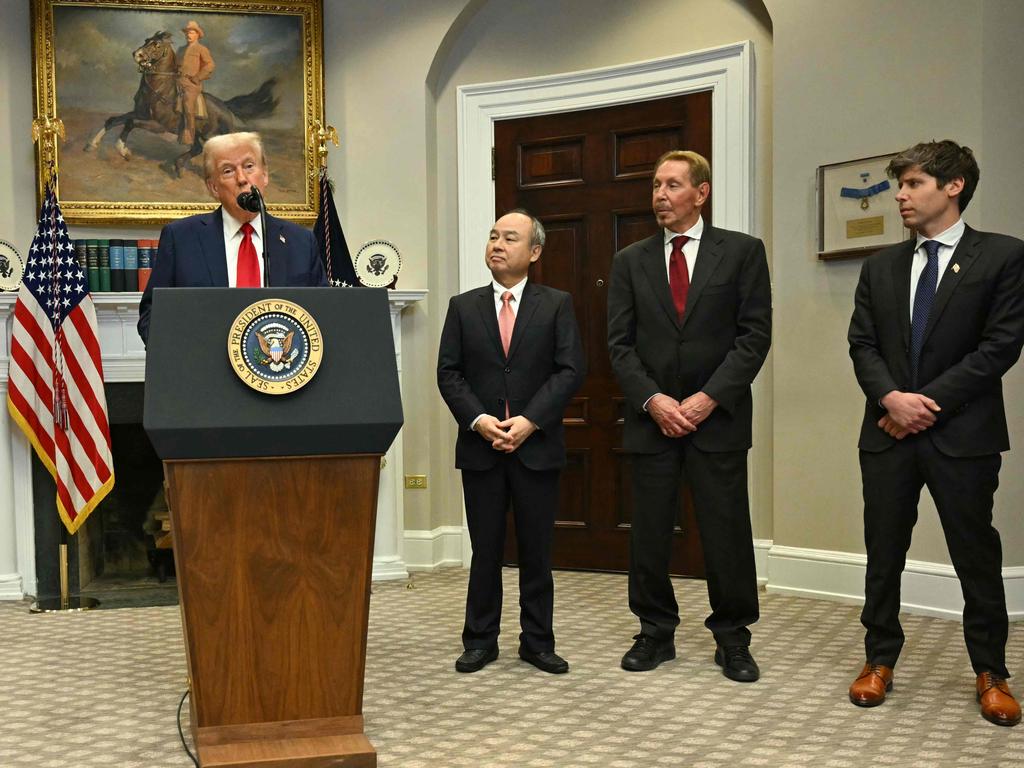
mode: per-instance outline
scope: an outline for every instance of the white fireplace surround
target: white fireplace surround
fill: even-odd
[[[36,561],[31,470],[31,446],[21,431],[9,417],[0,418],[0,599],[20,599],[26,595],[36,595]],[[94,293],[105,381],[113,383],[143,382],[145,374],[145,349],[137,333],[139,293]],[[373,563],[373,580],[403,579],[409,575],[403,553],[404,523],[402,486],[403,474],[402,434],[401,430],[384,458],[380,479]],[[401,382],[402,364],[401,312],[426,296],[426,290],[391,290],[389,300],[397,366]],[[6,403],[12,317],[17,294],[2,294],[0,298],[0,319],[4,330],[0,337],[0,395]]]

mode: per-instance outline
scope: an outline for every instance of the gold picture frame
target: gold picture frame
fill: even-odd
[[[203,31],[201,40],[214,64],[211,76],[201,83],[207,117],[195,130],[213,135],[234,130],[257,130],[263,138],[271,178],[266,195],[270,213],[307,225],[315,220],[318,201],[316,146],[311,134],[323,114],[322,0],[32,0],[35,118],[61,119],[67,131],[55,154],[63,216],[71,223],[162,223],[217,207],[203,183],[202,156],[191,156],[199,140],[183,145],[172,116],[181,112],[178,85],[169,90],[161,84],[179,81],[173,57],[185,51],[185,27],[193,22]],[[45,153],[36,149],[40,201],[48,171]]]
[[[908,238],[911,232],[904,226],[896,203],[894,182],[887,178],[886,167],[895,154],[888,154],[820,166],[817,170],[818,225],[818,259],[823,260],[863,257]]]

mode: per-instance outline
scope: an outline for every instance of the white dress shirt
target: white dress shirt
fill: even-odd
[[[502,299],[502,295],[507,291],[512,292],[512,298],[509,303],[514,316],[517,317],[519,304],[528,278],[524,279],[510,288],[505,288],[496,281],[492,280],[492,288],[494,292],[494,297],[496,317],[500,317],[500,312],[503,304]]]
[[[243,223],[232,216],[227,210],[222,207],[224,244],[229,287],[237,287],[237,269],[238,251],[243,239],[243,234],[241,230]],[[252,239],[257,255],[257,261],[260,286],[264,283],[263,276],[264,264],[262,256],[261,223],[261,213],[257,215],[250,223],[254,229]]]
[[[524,279],[510,288],[506,288],[493,279],[492,281],[493,297],[495,305],[496,317],[499,316],[503,304],[502,299],[502,295],[507,291],[512,292],[512,298],[508,303],[515,317],[517,317],[519,304],[528,278]],[[471,423],[469,429],[474,430],[480,418],[487,414],[481,413]]]
[[[929,238],[918,234],[911,269],[910,292],[910,312],[912,320],[913,310],[919,279],[927,263],[927,253],[922,244],[930,239],[940,243],[937,256],[938,268],[938,279],[936,285],[936,290],[944,275],[957,245],[964,234],[965,224],[961,218],[948,229],[934,237]]]
[[[666,274],[670,274],[669,267],[672,248],[672,239],[681,234],[685,235],[690,239],[683,245],[683,252],[691,282],[693,275],[700,240],[704,227],[702,217],[698,217],[697,222],[685,232],[679,233],[664,229],[664,239]]]

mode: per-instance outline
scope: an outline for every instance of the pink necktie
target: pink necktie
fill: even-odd
[[[256,251],[252,238],[254,230],[251,224],[247,222],[242,225],[243,238],[239,247],[237,263],[236,282],[236,287],[260,287],[261,284]]]
[[[672,249],[669,261],[669,277],[670,289],[680,322],[684,314],[690,282],[688,267],[682,248],[690,237],[683,235],[679,235],[671,239]]]
[[[508,356],[515,320],[515,315],[512,310],[510,304],[513,298],[513,294],[509,291],[505,291],[501,296],[502,306],[499,312],[498,317],[499,330],[503,349],[506,357]],[[510,415],[510,410],[508,400],[506,397],[505,410],[505,414],[506,420]]]
[[[513,298],[513,294],[509,291],[505,291],[501,296],[502,306],[498,315],[498,321],[501,340],[504,352],[506,357],[508,356],[515,320],[515,315],[512,310],[510,304]]]

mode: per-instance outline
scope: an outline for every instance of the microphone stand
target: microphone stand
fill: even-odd
[[[270,287],[269,272],[270,263],[269,250],[269,244],[266,237],[266,218],[267,214],[265,201],[258,187],[252,186],[251,191],[239,193],[237,200],[238,205],[245,210],[260,214],[260,235],[262,244],[263,278],[263,288]]]
[[[258,187],[252,186],[252,192],[258,204],[258,211],[260,215],[260,231],[262,246],[263,274],[263,287],[270,287],[269,270],[270,265],[269,252],[269,244],[266,237],[266,218],[267,214],[265,201]]]

